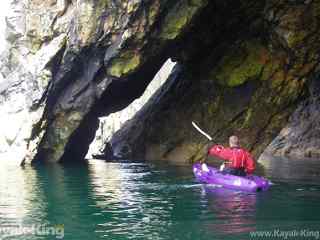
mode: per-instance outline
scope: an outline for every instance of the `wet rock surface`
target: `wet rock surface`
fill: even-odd
[[[20,11],[12,11],[17,15],[12,18],[13,24],[9,24],[8,39],[11,45],[5,66],[22,66],[23,70],[9,68],[8,72],[30,73],[30,77],[24,82],[33,83],[41,80],[41,85],[32,107],[26,104],[21,107],[29,113],[43,109],[27,128],[29,132],[22,141],[16,144],[24,152],[30,155],[29,160],[56,162],[63,159],[74,160],[82,159],[87,152],[89,143],[93,140],[98,123],[98,117],[120,110],[142,94],[148,84],[163,64],[169,57],[169,51],[180,36],[186,32],[190,24],[207,2],[203,0],[195,1],[143,1],[139,0],[121,1],[82,1],[18,1],[11,4]],[[46,51],[46,47],[50,46],[57,41],[55,51],[50,50]],[[42,65],[38,64],[34,57],[41,55]],[[40,52],[50,53],[52,56],[43,56]],[[10,85],[5,75],[4,85]],[[30,71],[29,67],[34,67],[35,71]],[[4,149],[5,153],[12,150]],[[18,75],[15,79],[21,79]],[[13,127],[19,129],[19,125]]]
[[[315,158],[320,156],[320,124],[319,120],[320,114],[319,81],[319,76],[315,76],[312,83],[310,85],[310,89],[311,97],[301,103],[290,118],[288,123],[285,128],[283,128],[279,134],[266,149],[265,153],[274,155],[285,156],[292,156],[298,158]]]
[[[10,44],[1,65],[2,80],[0,84],[2,113],[12,124],[12,129],[1,137],[1,153],[20,152],[19,156],[9,156],[21,160],[44,162],[79,161],[83,159],[98,127],[98,118],[123,109],[141,95],[166,60],[170,58],[179,63],[167,82],[138,114],[111,139],[112,148],[121,153],[120,145],[129,147],[131,158],[161,159],[185,162],[201,159],[207,143],[191,126],[192,119],[213,135],[215,142],[225,143],[230,133],[239,135],[243,145],[258,156],[286,125],[291,114],[305,100],[305,110],[318,103],[306,100],[311,96],[308,88],[310,80],[318,71],[320,42],[319,28],[320,6],[318,1],[235,1],[177,0],[173,1],[159,0],[96,1],[74,0],[42,1],[32,0],[28,1],[16,1],[12,3],[13,15],[8,18],[7,39]]]
[[[310,122],[315,120],[317,115],[315,109],[319,104],[309,99],[311,94],[308,87],[314,73],[318,71],[318,53],[313,51],[319,47],[315,33],[319,31],[319,19],[317,3],[313,2],[304,3],[300,2],[270,1],[265,5],[253,4],[245,5],[245,10],[240,8],[236,15],[231,9],[219,10],[229,14],[217,17],[204,29],[199,28],[201,33],[205,32],[207,37],[211,39],[211,45],[197,41],[198,53],[194,48],[185,55],[184,66],[180,66],[179,71],[173,74],[170,79],[171,83],[166,86],[150,101],[149,105],[122,129],[114,135],[111,144],[115,146],[125,143],[132,146],[134,157],[158,160],[165,160],[181,162],[192,162],[203,158],[208,144],[205,138],[192,128],[191,121],[195,121],[214,137],[214,142],[227,144],[228,136],[235,134],[240,137],[242,145],[254,153],[257,158],[284,126],[299,102],[304,102],[297,111],[304,110],[304,117],[299,117],[295,122],[299,124],[291,133],[297,135],[303,144],[298,145],[297,150],[312,141],[314,151],[319,145],[318,136],[308,128]],[[216,22],[230,22],[230,25],[219,26]],[[313,120],[309,119],[308,113],[314,112]],[[207,50],[204,56],[205,50],[201,49],[202,44]],[[207,32],[214,27],[216,31]],[[286,138],[281,141],[291,141]]]

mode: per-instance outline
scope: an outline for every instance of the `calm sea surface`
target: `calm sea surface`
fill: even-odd
[[[19,168],[5,164],[0,164],[0,239],[28,240],[45,239],[89,240],[100,239],[179,239],[183,240],[188,239],[320,239],[320,159],[308,160],[291,160],[280,158],[266,158],[257,173],[269,178],[274,184],[268,192],[256,193],[246,193],[223,189],[201,184],[195,181],[190,166],[177,166],[160,163],[135,162],[131,163],[105,162],[92,159],[88,164],[67,166],[57,165]],[[263,234],[273,234],[272,237],[263,237]]]

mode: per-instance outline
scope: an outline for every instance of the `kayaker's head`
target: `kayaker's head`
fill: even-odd
[[[239,147],[240,146],[238,137],[236,136],[230,136],[229,139],[229,144],[231,148],[234,147]]]

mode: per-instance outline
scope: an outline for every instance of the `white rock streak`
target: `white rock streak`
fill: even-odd
[[[131,103],[128,107],[121,111],[111,114],[108,116],[100,119],[100,125],[96,133],[96,137],[90,146],[89,151],[86,157],[91,158],[93,154],[99,153],[99,151],[103,149],[106,141],[110,140],[113,134],[121,128],[125,122],[133,118],[133,117],[144,105],[160,87],[164,84],[168,77],[171,71],[174,66],[176,64],[169,59],[162,67],[155,77],[149,85],[142,96],[138,99]]]

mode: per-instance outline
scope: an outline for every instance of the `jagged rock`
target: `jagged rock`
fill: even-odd
[[[319,1],[300,1],[272,0],[268,1],[242,0],[209,1],[205,0],[154,0],[150,1],[134,0],[92,0],[13,1],[14,15],[8,19],[8,39],[10,46],[1,69],[4,79],[0,85],[2,102],[1,112],[14,122],[9,134],[4,133],[0,142],[4,143],[2,153],[19,152],[19,160],[25,156],[36,161],[56,162],[62,160],[79,160],[83,159],[98,127],[98,118],[120,110],[140,96],[165,61],[170,58],[179,63],[168,82],[141,112],[140,118],[133,127],[123,128],[129,135],[118,134],[112,142],[115,150],[115,144],[129,143],[133,158],[139,156],[149,159],[188,160],[192,161],[200,158],[206,142],[190,126],[190,121],[194,120],[214,135],[216,141],[224,143],[231,132],[239,134],[244,145],[257,154],[261,153],[287,122],[288,118],[299,102],[308,97],[307,82],[311,74],[318,71],[319,53]]]
[[[95,158],[105,152],[105,158],[109,159],[113,157],[109,148],[108,143],[105,147],[105,143],[110,140],[114,133],[120,129],[126,121],[132,118],[145,104],[149,99],[164,83],[167,79],[171,71],[175,64],[169,58],[161,68],[147,88],[144,92],[142,96],[131,103],[131,104],[121,111],[111,114],[106,117],[99,118],[99,127],[96,132],[94,141],[90,145],[86,158],[92,158],[93,155],[95,155],[94,159]]]
[[[239,135],[243,146],[249,149],[258,157],[268,144],[286,124],[287,120],[299,102],[308,97],[307,82],[310,78],[310,74],[318,71],[319,55],[318,35],[319,31],[319,5],[315,2],[303,2],[269,1],[262,11],[259,4],[249,6],[243,11],[239,10],[238,15],[234,16],[231,9],[221,11],[226,13],[211,23],[217,28],[217,32],[212,35],[208,32],[202,33],[210,39],[218,39],[210,45],[197,41],[199,53],[187,56],[193,51],[185,52],[186,63],[184,67],[170,77],[171,84],[164,87],[134,119],[127,123],[125,127],[115,134],[111,142],[113,147],[124,142],[129,143],[132,149],[134,158],[143,158],[155,160],[166,160],[179,162],[194,161],[203,158],[207,146],[206,139],[198,134],[191,126],[191,120],[196,121],[206,130],[213,135],[215,142],[227,144],[228,136],[235,134]],[[216,22],[232,22],[224,27],[224,32]],[[202,43],[206,48],[206,55],[203,54]],[[299,118],[300,126],[303,120]],[[315,135],[311,139],[318,139]]]
[[[320,157],[320,124],[319,120],[320,116],[319,81],[319,75],[314,79],[312,86],[310,90],[311,94],[310,98],[302,102],[290,118],[288,125],[283,129],[267,148],[265,151],[266,154],[278,155],[283,156],[290,156],[302,158],[309,157]]]
[[[50,29],[53,14],[56,6],[45,1],[11,1],[10,10],[6,19],[7,24],[6,35],[8,48],[2,53],[0,70],[3,77],[0,83],[1,104],[0,111],[2,116],[0,132],[2,143],[0,149],[1,157],[10,161],[20,163],[25,160],[32,160],[35,155],[38,145],[43,135],[43,127],[40,122],[43,116],[44,108],[43,100],[45,97],[47,87],[52,77],[51,69],[48,67],[59,52],[65,43],[66,35],[66,29],[62,28],[58,31],[53,32],[41,30]],[[34,134],[33,129],[39,129],[37,135]],[[33,41],[36,37],[38,41]],[[47,121],[43,119],[43,124]]]
[[[12,45],[10,54],[16,52],[14,62],[11,58],[9,65],[21,64],[23,71],[29,72],[32,65],[36,62],[33,58],[38,55],[42,58],[45,74],[41,75],[38,70],[31,72],[30,78],[26,82],[35,82],[43,76],[47,76],[44,82],[45,88],[39,90],[41,98],[35,99],[36,104],[32,106],[24,105],[25,112],[31,112],[44,105],[43,114],[38,115],[38,120],[32,129],[32,135],[24,140],[24,145],[29,146],[30,140],[37,139],[33,149],[28,149],[37,160],[55,162],[61,159],[81,159],[87,151],[90,142],[98,125],[98,117],[114,112],[125,107],[134,99],[141,95],[144,90],[162,64],[168,59],[170,46],[188,29],[191,22],[206,5],[207,1],[203,0],[191,1],[186,0],[172,1],[161,1],[157,0],[145,2],[140,0],[129,1],[86,1],[82,0],[72,1],[44,1],[33,0],[14,3],[21,8],[17,23],[9,24],[11,28],[8,38]],[[51,45],[58,37],[63,39],[60,48],[52,52],[53,56],[44,56],[40,53],[43,47]],[[19,21],[21,29],[16,27]],[[18,38],[19,44],[14,43]],[[65,33],[65,37],[60,36]]]

